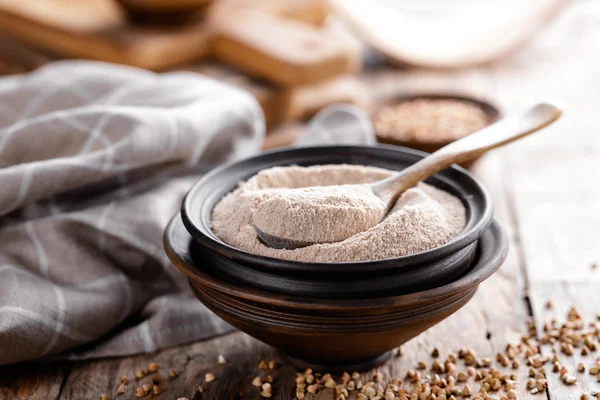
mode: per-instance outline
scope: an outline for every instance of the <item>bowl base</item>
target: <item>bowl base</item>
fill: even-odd
[[[339,373],[351,371],[366,371],[384,364],[391,356],[392,352],[388,351],[372,359],[360,361],[359,362],[344,364],[331,364],[294,357],[286,355],[285,353],[279,352],[280,355],[283,360],[296,368],[300,370],[304,370],[310,368],[315,371],[327,373]]]

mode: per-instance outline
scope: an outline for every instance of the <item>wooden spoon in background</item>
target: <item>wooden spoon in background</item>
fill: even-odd
[[[500,58],[518,47],[534,34],[560,10],[562,6],[568,4],[568,0],[483,1],[437,0],[329,0],[333,9],[353,27],[364,41],[390,59],[398,63],[438,68],[454,68],[484,63]]]
[[[460,163],[479,156],[488,151],[519,139],[542,129],[554,122],[563,114],[561,109],[549,103],[539,103],[523,113],[508,117],[450,144],[431,154],[403,170],[385,179],[368,184],[337,185],[294,189],[282,189],[280,195],[266,200],[259,204],[253,216],[253,223],[257,236],[267,245],[274,248],[294,249],[318,243],[338,242],[356,234],[370,229],[383,219],[400,195],[423,180],[449,167],[454,163]]]

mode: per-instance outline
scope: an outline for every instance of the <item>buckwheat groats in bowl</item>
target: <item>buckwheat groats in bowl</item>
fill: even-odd
[[[500,113],[496,107],[487,101],[458,95],[441,95],[427,94],[425,95],[411,95],[394,98],[379,106],[372,114],[373,124],[378,140],[383,143],[405,146],[429,152],[433,152],[448,144],[483,128],[499,119]]]

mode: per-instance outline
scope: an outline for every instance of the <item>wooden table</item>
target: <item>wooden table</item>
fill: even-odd
[[[410,88],[429,89],[464,89],[494,98],[508,111],[520,108],[541,97],[558,97],[567,107],[565,118],[543,133],[489,154],[474,167],[474,172],[489,188],[496,205],[496,217],[508,229],[511,248],[508,258],[500,271],[482,285],[471,302],[454,315],[406,344],[404,355],[393,359],[380,369],[384,380],[392,376],[401,377],[420,360],[431,362],[430,353],[435,346],[444,354],[465,347],[473,348],[480,357],[494,358],[509,343],[518,343],[531,319],[541,336],[544,323],[553,317],[563,321],[569,308],[574,305],[591,322],[600,311],[600,267],[593,269],[592,264],[600,260],[600,136],[597,123],[600,94],[600,68],[592,63],[597,58],[600,33],[600,10],[589,2],[582,2],[564,16],[548,31],[525,49],[499,64],[455,72],[400,70],[367,72],[363,79],[379,97]],[[259,372],[257,365],[261,359],[279,360],[272,349],[239,331],[222,337],[139,356],[91,361],[35,363],[0,368],[0,385],[9,385],[0,391],[0,399],[93,399],[106,392],[114,398],[134,398],[132,383],[126,395],[116,396],[120,376],[133,377],[136,370],[155,360],[164,368],[175,368],[181,374],[170,380],[163,394],[151,398],[176,399],[180,397],[199,399],[259,399],[259,390],[250,383]],[[561,356],[561,360],[578,378],[577,385],[567,386],[547,367],[548,391],[534,396],[526,388],[527,366],[518,368],[520,399],[579,399],[582,393],[600,389],[600,384],[593,375],[575,373],[576,364],[583,361],[588,368],[600,352],[583,357],[578,353],[572,357]],[[282,364],[274,372],[273,399],[294,399],[295,370]],[[287,142],[297,131],[290,129],[270,138],[270,145]],[[196,389],[209,371],[218,378],[207,386],[202,395]],[[333,390],[325,390],[306,399],[334,399]],[[218,354],[226,355],[227,365],[217,365]],[[546,308],[546,301],[552,299],[553,308]]]

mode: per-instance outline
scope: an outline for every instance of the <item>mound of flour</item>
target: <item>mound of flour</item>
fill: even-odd
[[[351,165],[324,165],[308,167],[277,167],[262,171],[222,198],[215,207],[212,214],[212,228],[217,237],[232,246],[255,254],[284,259],[308,262],[351,262],[384,259],[418,253],[444,244],[460,233],[466,223],[465,210],[460,200],[448,193],[423,183],[407,191],[401,196],[385,219],[370,229],[356,234],[340,242],[314,245],[293,250],[273,249],[260,242],[253,227],[253,216],[260,203],[281,196],[282,190],[318,186],[369,183],[389,176],[394,172],[379,168]],[[340,224],[339,230],[345,227]]]
[[[374,193],[367,184],[354,185],[316,186],[304,188],[290,189],[281,189],[277,196],[260,203],[253,216],[253,226],[261,231],[277,237],[302,243],[329,243],[342,241],[358,233],[366,231],[374,226],[385,216],[386,208],[386,203]]]

